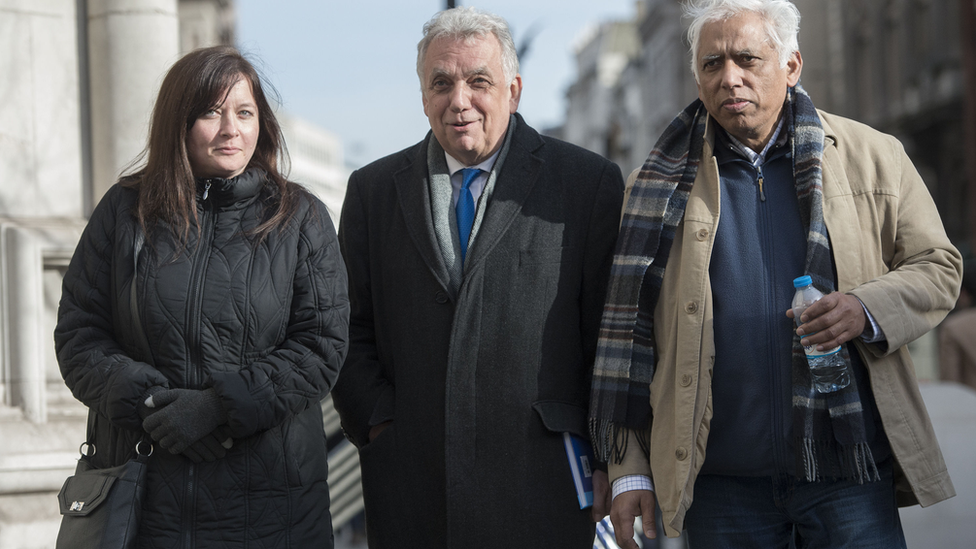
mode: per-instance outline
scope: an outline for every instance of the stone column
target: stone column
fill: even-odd
[[[15,225],[8,227],[2,224],[0,230],[6,256],[4,279],[8,291],[6,297],[8,315],[17,320],[8,326],[7,342],[10,369],[8,373],[12,405],[22,407],[25,418],[34,423],[44,423],[47,419],[44,371],[41,353],[50,338],[43,338],[40,332],[43,308],[38,298],[42,295],[40,286],[42,266],[41,253],[30,234]]]
[[[88,55],[90,71],[93,193],[92,204],[96,204],[108,188],[117,181],[121,171],[145,148],[152,106],[165,72],[178,57],[179,39],[177,0],[88,0]]]

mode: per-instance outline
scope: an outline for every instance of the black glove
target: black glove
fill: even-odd
[[[232,447],[232,439],[229,433],[229,429],[226,424],[218,427],[212,432],[192,444],[181,453],[196,464],[204,461],[211,462],[221,459],[226,455],[227,450]]]
[[[171,389],[158,392],[152,396],[155,407],[162,408],[144,420],[143,427],[159,445],[173,454],[180,454],[189,446],[211,432],[219,425],[227,422],[227,414],[213,388],[204,390],[182,389]]]

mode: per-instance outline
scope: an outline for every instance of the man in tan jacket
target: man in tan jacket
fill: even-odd
[[[631,176],[633,189],[624,211],[595,365],[590,421],[598,456],[608,461],[614,496],[611,515],[621,547],[633,547],[633,518],[642,515],[645,533],[654,536],[654,498],[661,506],[665,532],[672,537],[686,529],[691,547],[807,547],[905,547],[897,506],[919,503],[928,506],[955,494],[918,388],[907,344],[937,325],[954,304],[961,277],[961,257],[949,241],[928,190],[897,140],[856,122],[818,111],[798,84],[803,63],[797,44],[799,11],[787,0],[702,0],[689,7],[689,36],[700,97],[668,128],[642,169]],[[847,374],[841,388],[823,393],[815,387],[803,346],[829,352],[839,346]],[[826,296],[805,311],[795,331],[791,311],[792,279],[808,274]]]

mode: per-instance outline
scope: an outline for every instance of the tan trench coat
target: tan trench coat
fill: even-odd
[[[948,240],[933,200],[898,140],[854,121],[820,112],[826,136],[824,159],[824,215],[831,241],[840,290],[857,296],[874,316],[887,338],[886,348],[855,342],[865,360],[880,415],[896,461],[896,481],[899,505],[929,505],[956,495],[920,394],[907,344],[935,327],[953,307],[961,281],[961,256]],[[700,168],[672,249],[655,312],[655,331],[659,360],[651,388],[651,454],[649,459],[632,443],[621,464],[609,466],[611,480],[630,474],[652,475],[668,536],[678,536],[692,499],[695,480],[704,460],[712,410],[710,383],[715,354],[709,263],[720,213],[719,169],[711,151],[715,133],[709,120]],[[636,175],[636,171],[628,182],[628,191]]]

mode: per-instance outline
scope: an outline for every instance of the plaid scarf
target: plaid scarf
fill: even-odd
[[[656,358],[652,315],[659,296],[670,251],[697,174],[708,114],[698,99],[675,118],[658,141],[638,175],[624,211],[613,262],[606,306],[602,318],[592,384],[590,428],[598,460],[620,462],[629,442],[627,432],[633,433],[642,450],[649,455],[649,429],[652,413],[649,400]],[[799,338],[794,334],[792,361],[792,411],[796,453],[796,476],[811,481],[844,477],[862,482],[879,478],[866,437],[863,412],[852,371],[850,386],[833,393],[824,394],[816,392]],[[833,260],[823,214],[822,165],[824,133],[811,99],[799,86],[789,90],[785,108],[793,152],[795,185],[803,224],[807,231],[806,272],[824,295],[834,290]],[[841,351],[850,370],[850,358],[846,344]]]

